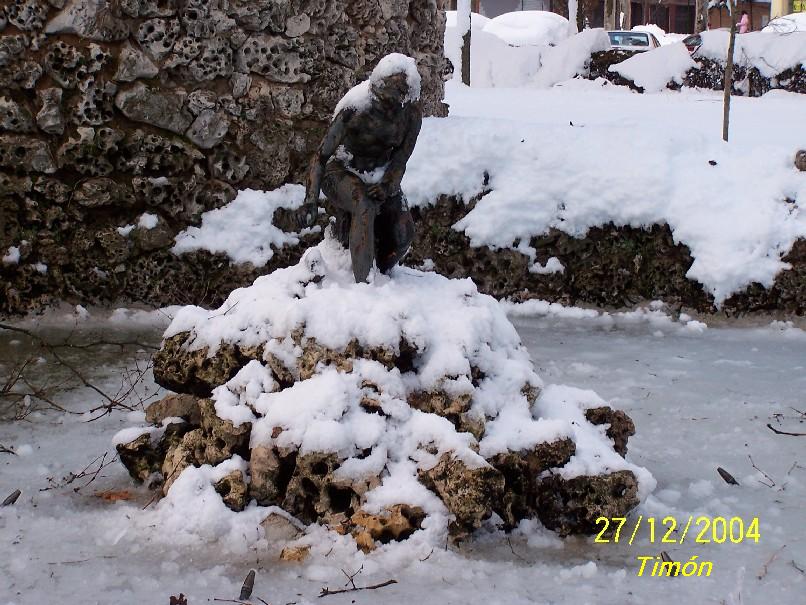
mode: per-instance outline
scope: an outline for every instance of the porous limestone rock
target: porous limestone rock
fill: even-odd
[[[159,68],[144,52],[127,42],[122,49],[119,56],[117,70],[114,76],[115,80],[123,82],[132,82],[141,78],[153,78],[159,74]]]
[[[236,512],[243,510],[247,502],[247,487],[242,471],[233,471],[214,483],[214,490],[221,496],[223,501],[227,507]]]
[[[480,527],[481,522],[489,518],[497,503],[503,499],[505,483],[503,475],[489,464],[476,467],[469,466],[451,454],[445,453],[434,468],[420,472],[420,479],[426,486],[437,494],[454,517],[449,526],[450,532],[455,535],[464,535]]]
[[[146,421],[152,424],[159,425],[166,419],[178,417],[183,419],[194,426],[200,426],[201,422],[201,413],[199,407],[199,401],[197,397],[185,394],[169,394],[158,401],[151,404],[146,408]]]
[[[605,434],[614,441],[614,450],[622,456],[626,456],[627,450],[627,442],[630,436],[635,435],[635,426],[632,420],[626,413],[621,410],[615,410],[607,406],[587,409],[585,415],[586,419],[595,425],[608,425]]]
[[[39,100],[41,104],[41,108],[36,116],[36,121],[39,128],[48,134],[59,135],[63,133],[64,129],[64,121],[61,109],[61,103],[63,92],[61,88],[45,88],[38,91]]]
[[[23,106],[11,99],[4,96],[0,96],[0,129],[12,132],[23,133],[34,131],[33,119],[29,111]]]
[[[564,536],[575,533],[593,533],[597,530],[596,519],[600,517],[611,518],[624,516],[624,512],[632,509],[639,504],[637,481],[634,474],[629,471],[618,471],[609,474],[593,476],[582,476],[569,479],[565,479],[557,475],[548,476],[539,481],[537,488],[537,516],[544,525]]]
[[[27,172],[48,174],[55,172],[57,167],[50,149],[46,142],[39,139],[24,135],[8,134],[0,134],[0,167],[15,169],[21,168]]]
[[[208,109],[202,111],[196,118],[190,126],[185,134],[185,136],[199,147],[203,149],[209,149],[215,146],[221,142],[229,130],[230,122],[226,114],[222,112],[215,112]]]
[[[186,96],[183,92],[166,92],[150,88],[139,82],[130,88],[120,91],[115,98],[115,105],[128,118],[134,121],[152,125],[182,135],[192,123],[192,117],[189,111],[184,107]]]
[[[87,39],[107,42],[123,40],[130,34],[129,27],[125,20],[117,16],[109,0],[71,0],[69,5],[60,13],[51,19],[44,30],[48,34],[58,34],[71,33]]]

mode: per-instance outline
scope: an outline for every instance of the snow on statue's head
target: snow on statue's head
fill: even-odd
[[[420,99],[421,83],[421,78],[414,59],[399,53],[392,53],[381,59],[371,74],[369,79],[358,84],[348,91],[336,106],[333,115],[334,119],[343,109],[351,109],[357,111],[365,111],[372,103],[373,98],[385,106],[401,106]]]
[[[405,103],[420,100],[421,78],[414,59],[403,54],[397,53],[392,53],[382,58],[372,72],[370,78],[370,89],[374,97],[383,102],[406,104]]]

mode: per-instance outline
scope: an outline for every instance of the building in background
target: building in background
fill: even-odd
[[[620,27],[628,29],[637,25],[654,24],[669,33],[691,34],[695,32],[696,0],[639,0],[630,2],[629,23],[622,23]],[[524,10],[545,10],[568,16],[567,0],[471,0],[472,11],[490,18],[509,12]],[[750,17],[751,31],[759,31],[771,18],[785,14],[806,10],[806,0],[740,0],[737,12],[746,11]],[[582,21],[580,25],[584,27],[604,27],[605,0],[579,0]],[[713,8],[709,12],[710,28],[730,27],[729,16],[726,9]],[[455,10],[457,0],[452,0],[448,3],[450,9]]]
[[[772,0],[770,14],[771,18],[774,18],[794,13],[806,12],[806,0]]]
[[[757,1],[739,1],[737,11],[737,24],[742,11],[746,11],[750,18],[750,31],[758,31],[766,25],[771,18],[771,5],[769,1],[755,0]],[[724,28],[729,28],[731,24],[730,20],[731,18],[726,8],[712,8],[709,12],[709,23],[711,29]]]

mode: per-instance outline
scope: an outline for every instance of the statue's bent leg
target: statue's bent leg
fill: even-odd
[[[377,203],[370,200],[366,193],[366,185],[355,175],[336,162],[332,162],[327,166],[322,185],[322,189],[330,202],[338,209],[350,214],[349,246],[353,271],[356,282],[365,282],[375,259],[375,219],[377,212]]]
[[[382,272],[386,273],[406,255],[414,237],[414,222],[402,192],[387,199],[381,207],[376,220],[377,248],[377,265]]]

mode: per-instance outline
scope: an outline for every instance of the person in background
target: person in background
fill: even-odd
[[[741,34],[747,33],[749,30],[749,16],[746,11],[742,11],[740,19],[738,25],[738,33]]]

